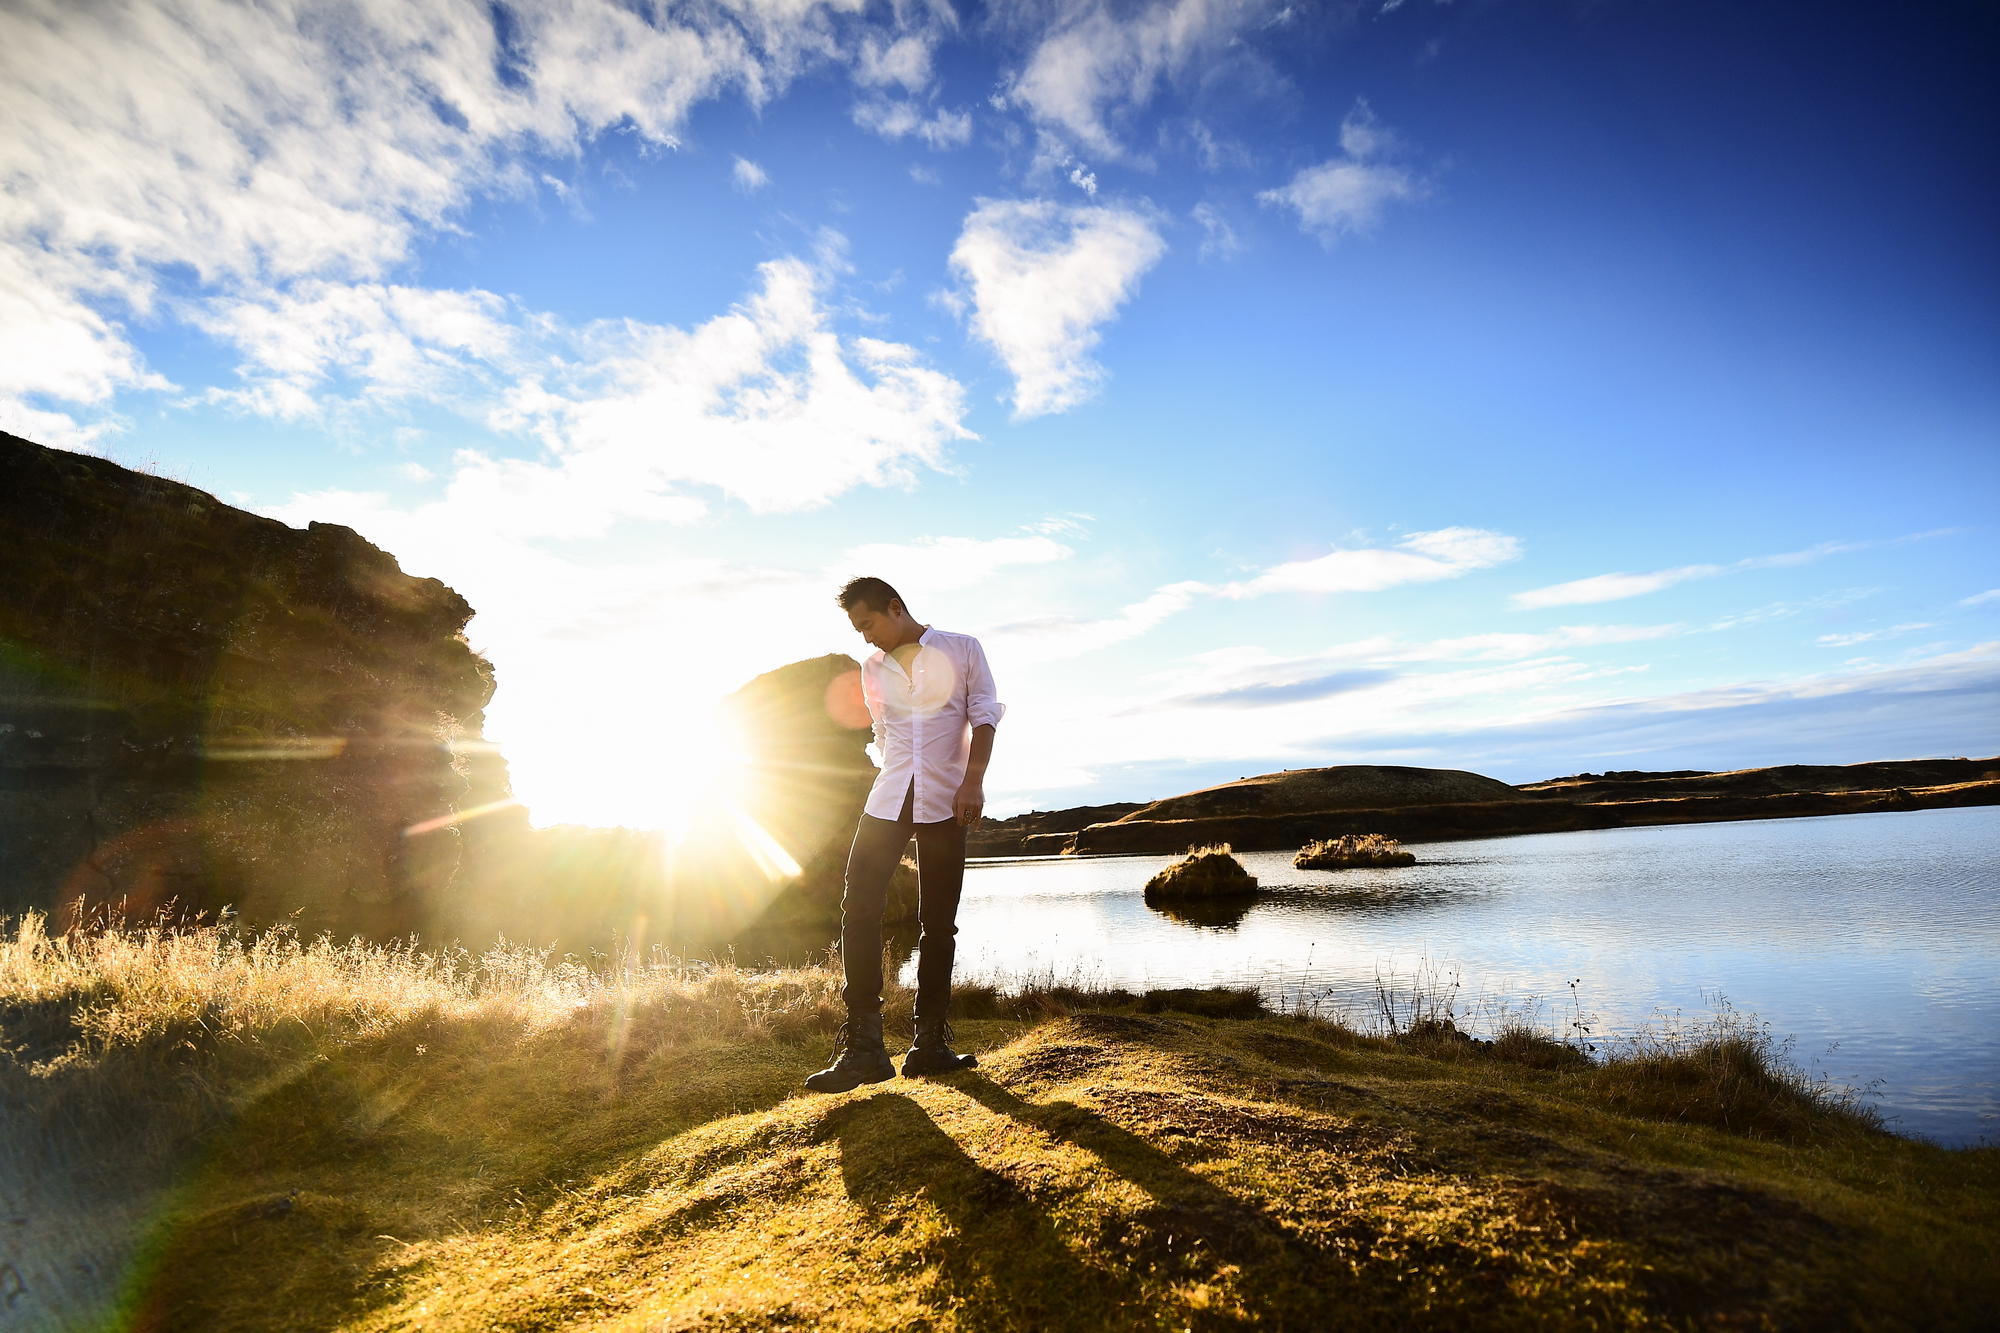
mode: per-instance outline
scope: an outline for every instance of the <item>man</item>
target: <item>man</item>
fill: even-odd
[[[856,578],[836,595],[854,628],[877,650],[862,665],[862,685],[883,760],[850,849],[842,908],[843,1000],[848,1014],[833,1065],[805,1079],[811,1091],[843,1092],[896,1075],[882,1038],[882,921],[889,881],[913,832],[919,848],[919,953],[914,1042],[902,1065],[903,1076],[914,1077],[971,1068],[977,1058],[950,1050],[947,1021],[967,832],[984,810],[983,777],[990,761],[996,725],[1004,713],[982,647],[973,637],[939,631],[913,620],[899,594],[881,578]]]

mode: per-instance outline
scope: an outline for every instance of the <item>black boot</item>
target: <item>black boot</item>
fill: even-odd
[[[905,1057],[901,1071],[904,1077],[915,1077],[955,1072],[976,1067],[976,1055],[954,1053],[948,1044],[951,1036],[949,1026],[942,1017],[917,1017],[914,1043]]]
[[[894,1077],[897,1072],[883,1043],[881,1015],[877,1014],[862,1016],[851,1015],[839,1031],[839,1051],[830,1067],[806,1077],[805,1085],[810,1091],[826,1093],[846,1092],[866,1083],[878,1083]]]

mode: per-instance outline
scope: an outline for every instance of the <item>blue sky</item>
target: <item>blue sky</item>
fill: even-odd
[[[1990,7],[1421,1],[1321,6],[1235,0],[998,5],[471,3],[45,3],[0,14],[6,202],[0,272],[0,426],[146,465],[290,522],[341,521],[466,594],[502,685],[488,719],[539,822],[671,822],[716,754],[711,701],[756,672],[815,652],[860,650],[829,595],[851,573],[888,576],[925,620],[984,636],[1011,711],[989,787],[995,811],[1156,796],[1248,772],[1344,761],[1462,766],[1516,781],[1592,769],[1851,761],[2000,751],[2000,105]]]

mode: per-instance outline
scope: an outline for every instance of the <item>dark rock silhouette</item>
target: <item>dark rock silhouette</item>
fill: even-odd
[[[2,912],[122,903],[129,915],[235,907],[257,920],[296,916],[303,928],[394,934],[414,924],[449,887],[463,850],[450,817],[475,794],[470,767],[453,742],[478,739],[494,675],[460,635],[473,610],[441,582],[404,575],[395,560],[345,527],[316,523],[303,531],[236,509],[193,487],[0,433],[0,901]]]

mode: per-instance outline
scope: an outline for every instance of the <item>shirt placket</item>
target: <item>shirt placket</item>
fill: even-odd
[[[923,723],[920,711],[916,705],[917,677],[922,671],[922,645],[911,661],[912,670],[905,672],[912,742],[913,785],[912,816],[913,822],[922,822],[921,815],[925,800],[925,749]]]

